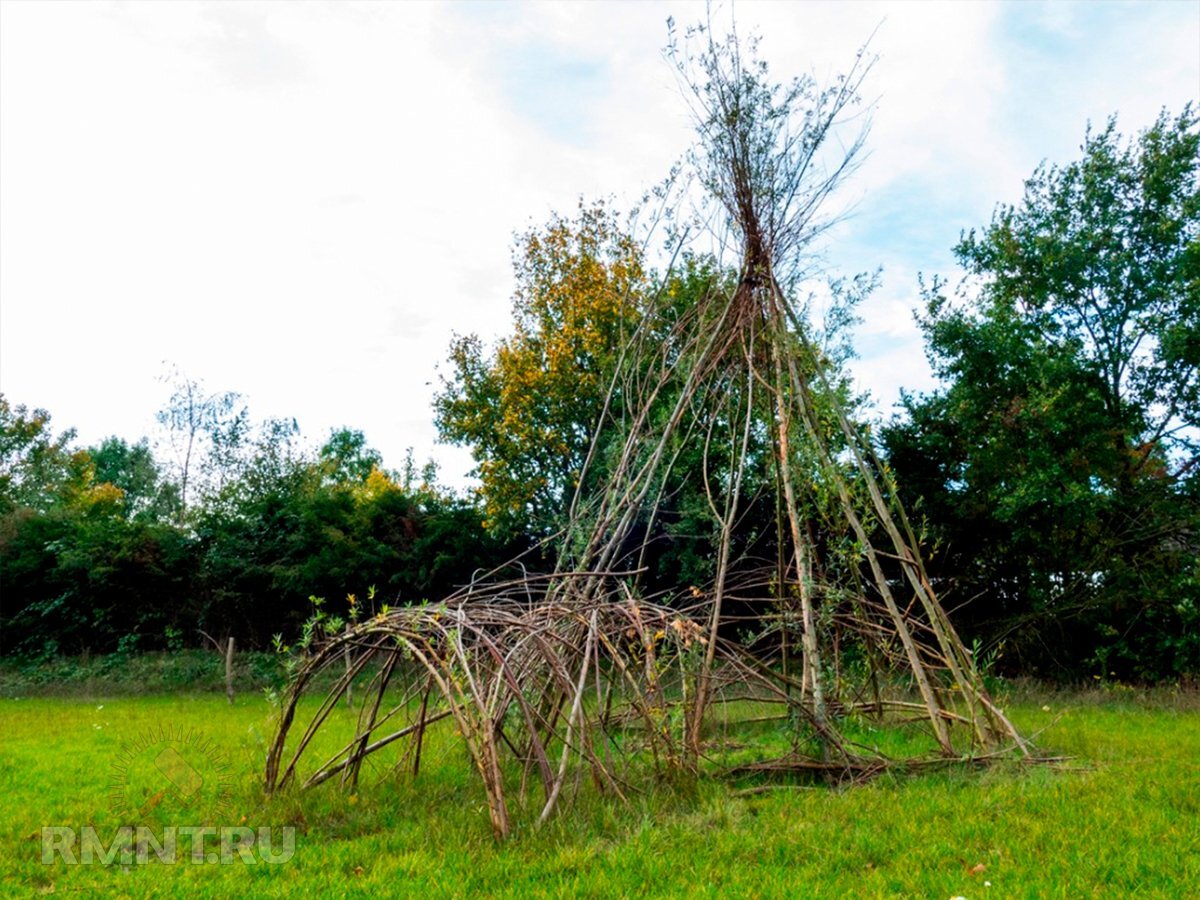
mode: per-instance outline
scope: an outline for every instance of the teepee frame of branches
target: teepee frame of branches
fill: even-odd
[[[584,469],[604,464],[598,490],[581,474],[552,573],[481,579],[437,604],[391,610],[319,643],[293,676],[266,768],[269,792],[298,780],[298,762],[355,678],[374,673],[350,741],[305,780],[357,784],[366,757],[399,741],[406,748],[397,767],[416,776],[426,735],[439,722],[452,720],[485,789],[493,830],[501,838],[512,831],[510,798],[541,784],[540,822],[559,804],[576,758],[601,792],[625,796],[637,765],[697,773],[714,759],[707,746],[716,706],[744,697],[786,704],[788,716],[813,737],[813,751],[741,766],[738,771],[816,771],[841,777],[877,771],[890,760],[845,738],[838,722],[857,711],[921,713],[942,760],[1032,757],[1031,748],[988,695],[976,666],[937,597],[887,469],[847,410],[837,373],[792,297],[810,265],[812,243],[833,221],[821,214],[827,198],[858,162],[866,128],[853,114],[872,59],[860,51],[849,72],[824,89],[808,78],[777,87],[736,36],[717,42],[708,26],[671,39],[668,50],[692,109],[700,135],[693,168],[724,222],[719,232],[736,246],[741,261],[733,284],[717,283],[663,333],[665,309],[652,300],[617,365]],[[712,582],[666,604],[641,595],[648,544],[685,448],[701,448],[701,477],[716,539]],[[740,554],[734,537],[746,513],[751,444],[767,448],[777,517],[778,560],[765,566]],[[837,622],[865,649],[875,687],[873,698],[848,697],[836,677],[838,649],[829,645],[830,622]],[[850,547],[841,584],[818,572],[821,549],[811,535],[818,508]],[[732,638],[729,603],[766,602],[780,641]],[[290,729],[318,673],[350,659],[298,740]],[[884,697],[875,678],[880,672],[901,673],[915,699]],[[800,672],[792,673],[786,648],[798,636]]]

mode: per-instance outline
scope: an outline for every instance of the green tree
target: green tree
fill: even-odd
[[[165,521],[177,515],[179,503],[178,487],[165,480],[145,438],[133,444],[113,435],[87,451],[94,469],[94,480],[99,484],[108,483],[121,490],[123,511],[126,517],[155,521]]]
[[[319,452],[320,464],[327,480],[333,483],[364,483],[374,470],[382,466],[382,455],[373,448],[369,447],[363,432],[346,428],[333,431]]]
[[[49,413],[41,409],[28,410],[24,405],[12,406],[4,395],[0,393],[0,513],[23,507],[39,510],[48,509],[69,484],[80,480],[83,461],[73,454],[69,446],[76,434],[71,428],[56,436],[51,429]]]
[[[1133,676],[1175,675],[1200,669],[1200,595],[1197,454],[1200,423],[1200,130],[1190,105],[1174,118],[1165,112],[1134,140],[1123,140],[1112,118],[1102,130],[1087,133],[1081,160],[1064,166],[1041,166],[1028,181],[1022,203],[998,208],[986,230],[966,234],[954,251],[967,276],[953,299],[938,280],[926,291],[927,315],[921,320],[934,370],[948,386],[928,396],[904,398],[907,417],[888,428],[885,441],[902,486],[923,498],[924,511],[940,540],[942,575],[956,580],[964,597],[980,596],[965,613],[996,641],[1006,637],[1015,658],[1072,675],[1084,667]]]

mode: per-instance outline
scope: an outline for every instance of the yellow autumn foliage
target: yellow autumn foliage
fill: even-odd
[[[451,348],[452,377],[445,377],[436,404],[439,429],[444,439],[473,446],[489,524],[523,523],[547,529],[570,501],[619,349],[637,322],[646,291],[647,276],[640,248],[622,229],[615,213],[603,203],[581,204],[573,219],[555,215],[545,227],[519,235],[513,254],[517,286],[513,300],[514,331],[488,354],[477,337],[458,337]]]

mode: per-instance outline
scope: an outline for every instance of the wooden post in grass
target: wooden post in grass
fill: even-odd
[[[198,631],[214,648],[219,655],[224,655],[225,667],[225,683],[228,702],[232,705],[235,699],[233,684],[233,661],[235,649],[235,642],[233,636],[229,636],[225,645],[202,630]]]
[[[225,655],[225,673],[226,691],[228,702],[233,705],[235,697],[233,685],[233,663],[235,644],[234,638],[231,634],[228,639],[227,647]]]

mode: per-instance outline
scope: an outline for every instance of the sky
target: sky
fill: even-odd
[[[361,429],[390,466],[399,466],[407,449],[438,462],[447,484],[467,484],[469,453],[437,443],[430,404],[452,334],[474,332],[490,342],[506,333],[511,317],[513,235],[596,197],[626,208],[665,175],[693,141],[688,112],[663,52],[669,16],[681,27],[704,18],[704,4],[691,2],[423,3],[43,2],[0,1],[0,389],[12,403],[48,409],[57,428],[76,427],[82,442],[150,434],[169,389],[160,378],[171,365],[214,390],[243,393],[254,417],[293,417],[314,442],[341,425]],[[964,229],[986,226],[997,203],[1013,203],[1038,163],[1075,160],[1089,122],[1101,124],[1113,113],[1128,136],[1200,96],[1200,2],[743,2],[715,6],[714,19],[762,36],[761,51],[779,80],[806,73],[824,81],[845,70],[864,41],[880,57],[863,89],[874,110],[865,163],[832,202],[846,216],[819,248],[827,271],[846,275],[882,268],[880,288],[861,306],[853,373],[881,416],[891,415],[900,387],[920,391],[934,386],[912,312],[920,305],[918,275],[956,277],[951,249]]]

